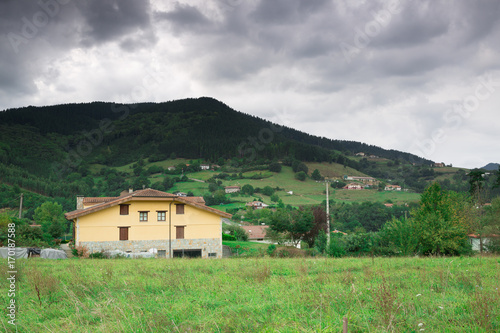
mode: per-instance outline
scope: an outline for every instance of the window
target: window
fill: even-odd
[[[192,250],[184,249],[180,249],[182,250],[173,250],[173,257],[176,258],[180,258],[184,257],[191,258],[197,258],[202,257],[202,250],[198,249]]]
[[[140,222],[147,222],[148,220],[148,211],[142,211],[140,212],[139,213],[139,218]]]
[[[176,207],[176,214],[184,214],[184,206],[186,205],[182,204],[177,204]]]
[[[128,240],[129,238],[128,232],[129,228],[130,227],[119,227],[119,240]]]
[[[208,253],[208,257],[217,257],[217,253]]]
[[[166,221],[166,211],[157,211],[157,221]]]
[[[176,239],[184,239],[184,230],[185,226],[176,226]]]
[[[129,205],[127,204],[120,204],[120,215],[129,215]]]

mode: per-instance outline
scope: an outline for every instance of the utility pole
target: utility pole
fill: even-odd
[[[19,220],[20,219],[22,218],[22,214],[23,200],[23,193],[21,193],[20,200],[19,216]]]
[[[330,223],[329,204],[329,189],[328,185],[329,183],[326,179],[325,183],[326,187],[326,213],[327,231],[327,249],[329,248],[330,240]]]

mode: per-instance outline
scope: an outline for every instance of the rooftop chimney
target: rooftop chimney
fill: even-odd
[[[77,199],[76,206],[77,210],[85,208],[84,207],[83,202],[84,196],[82,195],[77,195]]]
[[[131,188],[129,188],[129,193],[133,193],[133,189]]]

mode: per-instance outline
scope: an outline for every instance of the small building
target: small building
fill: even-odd
[[[226,186],[225,189],[225,193],[235,193],[240,192],[241,189],[240,186]]]
[[[472,251],[483,252],[488,251],[488,246],[491,242],[492,239],[500,237],[500,235],[493,234],[489,235],[482,235],[482,236],[474,234],[468,234],[469,241],[472,247]]]
[[[440,168],[445,167],[445,164],[443,163],[435,163],[434,162],[433,167],[439,167]]]
[[[183,192],[178,192],[174,193],[174,194],[180,197],[187,197],[187,194]]]
[[[347,185],[343,187],[343,189],[354,190],[360,190],[365,189],[363,188],[365,187],[360,184],[354,183],[351,183],[347,184]]]
[[[288,191],[287,194],[292,195],[293,195],[294,192],[292,191]]]
[[[383,205],[389,208],[391,208],[395,205],[391,203],[390,203],[386,203]]]
[[[168,169],[166,170],[171,171],[173,171],[177,168],[174,166],[170,166],[166,168]]]
[[[359,152],[354,155],[358,156],[365,156],[365,153],[363,152]]]
[[[270,206],[262,202],[258,201],[254,201],[252,202],[246,203],[247,208],[248,207],[252,207],[254,209],[262,209],[267,207]]]
[[[251,226],[242,226],[242,227],[246,232],[248,235],[248,240],[255,241],[264,241],[266,237],[266,232],[269,227],[270,226],[264,225],[253,225]]]
[[[201,164],[200,167],[201,170],[208,170],[210,169],[210,165],[206,164]]]
[[[384,190],[387,191],[401,191],[401,186],[397,185],[393,185],[389,184],[385,186]]]

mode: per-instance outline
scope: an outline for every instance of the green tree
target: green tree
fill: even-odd
[[[276,163],[271,163],[269,166],[269,171],[275,172],[278,173],[281,171],[282,167],[281,163],[275,162]]]
[[[254,192],[254,187],[252,185],[246,184],[242,186],[241,191],[243,193],[251,196],[252,195],[253,195],[255,191]]]
[[[322,180],[323,180],[323,178],[320,173],[318,169],[315,169],[312,174],[311,177],[312,179],[317,181]]]
[[[271,201],[274,202],[278,202],[280,200],[279,196],[275,193],[273,193],[270,197]]]
[[[414,220],[415,219],[398,219],[394,217],[385,224],[381,232],[383,237],[385,237],[394,252],[406,256],[414,254],[417,252],[420,239],[420,234],[419,229]]]
[[[466,247],[468,226],[463,207],[468,204],[464,196],[454,192],[443,191],[438,183],[434,182],[421,194],[420,207],[413,214],[414,222],[417,226],[420,237],[420,245],[422,253],[435,255],[446,254],[457,254],[468,251]]]
[[[272,196],[273,195],[275,191],[272,187],[268,186],[265,186],[262,190],[262,194],[269,196]]]
[[[295,179],[302,181],[306,181],[305,180],[307,176],[305,172],[304,171],[300,171],[295,174]]]
[[[62,205],[55,202],[48,202],[50,201],[44,203],[36,209],[33,217],[36,223],[41,225],[43,233],[49,235],[53,238],[58,238],[62,236],[68,224],[63,214]]]

